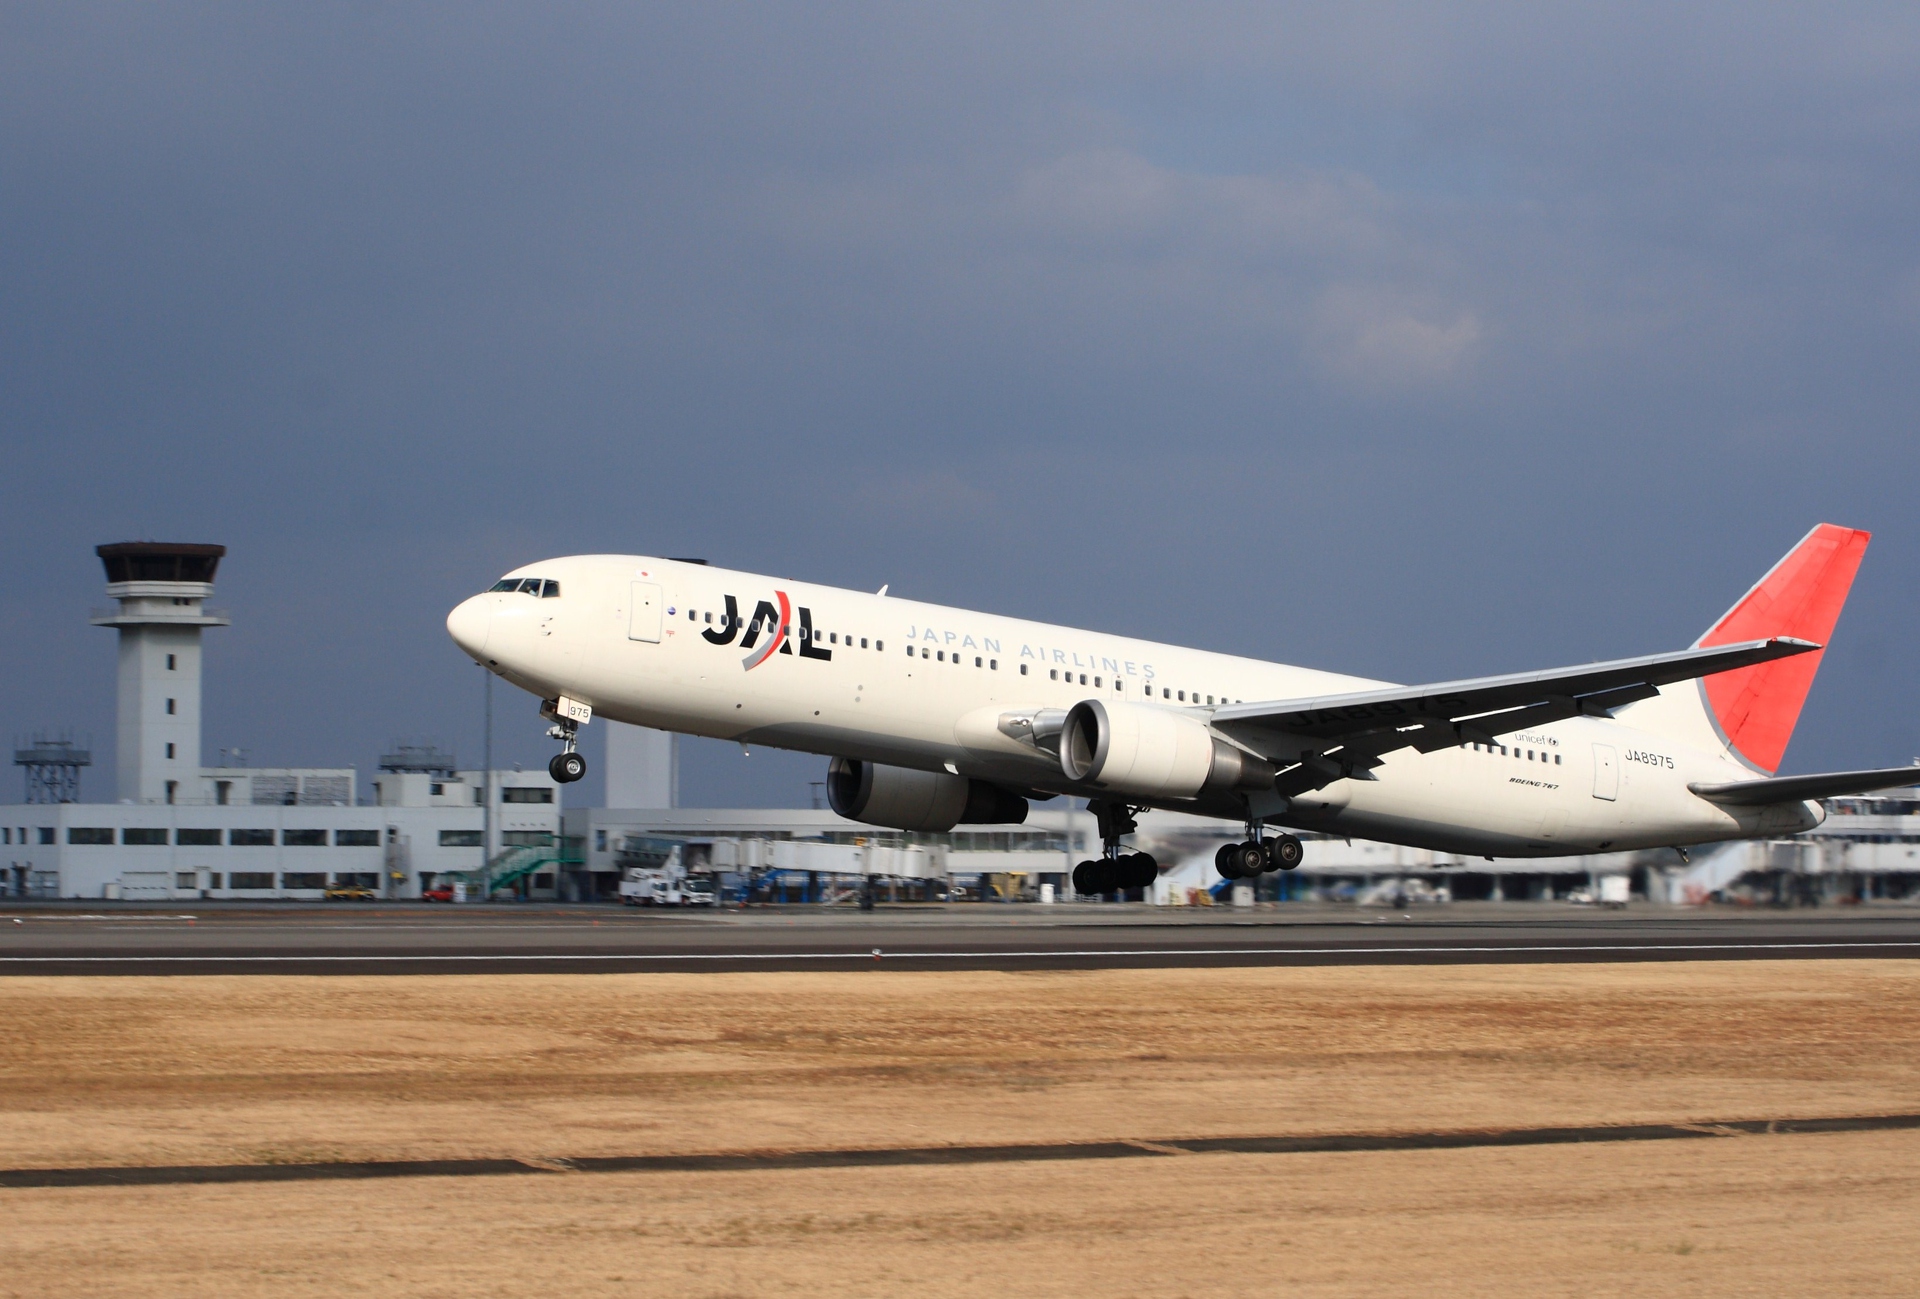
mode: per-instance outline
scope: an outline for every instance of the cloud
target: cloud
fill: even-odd
[[[1315,308],[1318,354],[1328,369],[1358,386],[1380,384],[1398,386],[1452,378],[1470,365],[1482,339],[1482,327],[1474,312],[1415,307],[1390,289],[1336,285],[1320,293]]]

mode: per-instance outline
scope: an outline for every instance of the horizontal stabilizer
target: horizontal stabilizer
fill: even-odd
[[[1920,784],[1920,766],[1909,765],[1894,768],[1770,778],[1721,784],[1689,783],[1690,792],[1717,804],[1736,806],[1756,806],[1857,794],[1896,787]]]

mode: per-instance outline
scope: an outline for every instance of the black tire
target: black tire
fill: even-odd
[[[1233,860],[1239,878],[1253,879],[1268,869],[1266,854],[1262,846],[1254,841],[1248,841],[1233,846]]]
[[[1235,851],[1238,845],[1228,843],[1223,845],[1217,850],[1215,861],[1216,869],[1223,879],[1231,881],[1239,878],[1238,869],[1234,862]]]
[[[1111,891],[1111,884],[1106,878],[1106,873],[1103,862],[1088,860],[1077,865],[1072,874],[1073,886],[1077,895],[1092,896]]]
[[[556,754],[549,764],[549,774],[557,782],[563,784],[577,782],[585,776],[587,768],[586,760],[577,752]]]
[[[1129,889],[1146,889],[1151,887],[1160,875],[1157,860],[1145,852],[1136,852],[1121,858],[1118,864],[1118,881],[1121,887]]]
[[[1303,845],[1297,837],[1290,835],[1282,835],[1269,842],[1267,846],[1267,854],[1271,870],[1290,871],[1298,867],[1301,863],[1304,853]]]

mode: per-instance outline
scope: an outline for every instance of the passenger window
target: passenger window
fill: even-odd
[[[997,659],[990,659],[988,664],[989,670],[997,671]]]
[[[1079,676],[1079,684],[1083,686],[1087,685],[1087,674],[1081,673]]]
[[[869,648],[868,638],[860,638],[859,647],[865,649]]]
[[[1020,665],[1020,674],[1024,676],[1028,674],[1028,665],[1024,663]]]
[[[982,657],[976,656],[974,660],[974,664],[976,668],[982,667]]]
[[[1162,688],[1162,695],[1163,699],[1170,698],[1172,693],[1170,688]]]
[[[1058,681],[1058,673],[1057,669],[1050,669],[1049,674],[1050,680]]]
[[[1562,765],[1562,755],[1556,753],[1554,756],[1554,765]]]
[[[837,633],[829,633],[829,644],[838,644]]]
[[[1185,701],[1185,694],[1184,690],[1178,691],[1178,699],[1181,703]]]
[[[1208,695],[1206,698],[1206,702],[1209,706],[1213,704],[1214,700],[1212,695]]]
[[[923,647],[920,652],[920,656],[923,660],[928,658],[928,651]]]
[[[1102,681],[1099,676],[1095,676],[1093,680],[1093,684],[1095,688],[1100,688],[1102,685]]]

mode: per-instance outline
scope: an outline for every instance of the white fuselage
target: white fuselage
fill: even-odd
[[[582,555],[527,566],[509,576],[559,583],[555,597],[505,591],[477,596],[455,609],[448,626],[464,649],[507,680],[545,699],[566,696],[605,718],[684,733],[966,776],[1020,789],[1100,798],[1103,790],[1067,780],[1056,755],[1001,727],[1007,713],[1070,707],[1089,698],[1185,710],[1204,721],[1218,704],[1306,698],[1376,688],[1384,682],[664,559]],[[1371,780],[1346,779],[1291,801],[1220,795],[1209,801],[1167,799],[1154,805],[1475,855],[1525,857],[1696,843],[1804,830],[1820,821],[1818,805],[1728,810],[1690,793],[1688,782],[1736,782],[1754,775],[1714,744],[1710,727],[1662,724],[1657,731],[1633,726],[1636,713],[1661,721],[1684,713],[1689,681],[1614,718],[1579,718],[1424,755],[1409,748],[1387,754]]]

